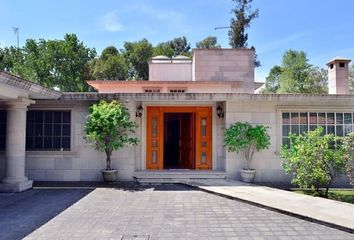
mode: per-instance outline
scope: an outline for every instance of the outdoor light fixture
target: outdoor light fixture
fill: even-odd
[[[143,111],[143,106],[140,104],[136,111],[136,117],[142,117]]]
[[[223,109],[219,104],[216,109],[216,113],[219,118],[224,118],[224,113]]]

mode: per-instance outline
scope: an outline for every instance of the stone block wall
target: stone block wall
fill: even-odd
[[[250,49],[195,49],[193,52],[193,81],[238,81],[242,82],[240,92],[253,93],[254,89],[254,51]]]
[[[284,174],[281,168],[281,160],[278,153],[279,149],[277,138],[277,117],[276,102],[248,102],[240,101],[238,102],[226,102],[226,116],[225,114],[226,127],[229,127],[232,123],[240,121],[243,122],[248,122],[255,125],[258,124],[264,125],[269,127],[268,132],[271,138],[271,145],[269,149],[260,152],[256,152],[250,166],[257,170],[255,181],[262,182],[288,182],[289,178]],[[245,165],[244,157],[242,153],[238,154],[226,151],[226,170],[230,178],[240,180],[240,171]]]
[[[55,105],[51,104],[45,105],[45,109],[71,109],[71,151],[26,151],[26,176],[30,179],[40,181],[102,181],[101,170],[105,168],[105,161],[106,157],[104,153],[99,152],[92,146],[88,145],[84,139],[84,123],[88,114],[88,108],[91,102],[76,102],[75,104]],[[135,169],[135,146],[129,146],[113,153],[112,158],[112,166],[118,169],[120,180],[132,180],[132,176]],[[135,102],[129,102],[124,104],[129,109],[132,119],[135,120]],[[42,109],[44,105],[38,105],[32,106],[32,109]]]

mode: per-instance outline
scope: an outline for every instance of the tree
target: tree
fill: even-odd
[[[60,91],[88,91],[88,86],[86,81],[92,77],[89,74],[89,63],[96,55],[95,49],[91,49],[85,46],[78,38],[75,34],[67,34],[64,36],[64,40],[51,40],[47,41],[47,49],[49,55],[53,65],[53,69],[54,85],[59,87]]]
[[[62,91],[87,91],[89,87],[85,82],[90,78],[89,74],[89,64],[96,54],[95,50],[87,47],[80,41],[75,34],[66,34],[63,40],[47,40],[41,39],[37,41],[33,39],[28,39],[23,47],[19,49],[11,47],[3,49],[0,54],[3,61],[0,65],[1,70],[5,70],[24,78],[38,83],[44,86],[52,88],[57,88]]]
[[[199,48],[208,48],[206,49],[213,48],[221,48],[221,46],[217,44],[217,37],[213,36],[208,36],[208,37],[199,42],[196,43],[196,47]]]
[[[231,18],[230,27],[231,28],[228,33],[229,37],[229,42],[232,48],[246,48],[248,45],[247,41],[248,39],[248,35],[245,31],[249,28],[252,21],[259,16],[259,10],[257,9],[253,10],[251,6],[252,0],[232,0],[236,6],[232,11],[236,17]],[[254,63],[256,67],[262,66],[258,58],[256,53],[255,55],[255,61]],[[255,48],[253,46],[250,48]]]
[[[266,80],[264,92],[267,93],[315,93],[319,94],[323,93],[327,93],[327,83],[328,79],[327,75],[327,71],[314,66],[310,64],[305,52],[301,51],[288,50],[288,51],[284,53],[281,66],[275,66],[271,69],[269,74]]]
[[[129,66],[129,70],[128,75],[130,79],[136,79],[147,80],[149,71],[148,66],[148,62],[151,58],[153,53],[153,49],[152,44],[145,39],[142,39],[142,40],[134,42],[125,42],[124,44],[124,48],[123,55],[127,62]]]
[[[125,60],[122,54],[119,54],[119,51],[113,46],[109,46],[103,50],[99,58],[95,59],[92,62],[90,67],[91,69],[92,75],[94,79],[105,79],[124,80],[128,78],[128,65]]]
[[[229,152],[238,152],[243,151],[246,162],[247,163],[246,168],[247,170],[251,169],[250,163],[256,150],[259,151],[264,149],[268,149],[270,145],[270,137],[267,132],[267,127],[260,125],[254,127],[250,124],[246,122],[245,123],[241,122],[236,122],[226,129],[225,134],[225,144],[227,147]]]
[[[349,69],[349,81],[350,79],[349,84],[349,85],[351,93],[354,93],[354,64],[352,64]]]
[[[86,123],[85,124],[85,131],[86,135],[85,138],[89,143],[94,145],[96,149],[106,154],[106,170],[111,170],[111,156],[113,151],[118,150],[129,144],[136,145],[138,141],[137,137],[130,136],[134,133],[137,126],[135,122],[130,120],[130,115],[128,110],[120,103],[116,101],[108,102],[102,100],[97,104],[92,105],[89,109],[89,115]]]
[[[190,44],[185,36],[181,37],[175,38],[174,39],[167,42],[169,45],[173,50],[173,56],[181,55],[190,56],[191,56],[190,49],[191,49]]]
[[[169,58],[173,57],[174,53],[174,49],[166,42],[164,42],[157,44],[153,49],[153,56],[157,56],[161,55],[171,57]]]
[[[328,191],[331,184],[337,177],[345,173],[351,164],[352,158],[344,157],[348,155],[348,149],[342,144],[337,144],[344,140],[331,134],[322,135],[324,129],[320,127],[313,131],[310,131],[302,135],[297,136],[292,134],[290,136],[290,146],[283,145],[281,151],[281,156],[284,160],[282,166],[285,172],[293,176],[292,183],[299,186],[301,188],[313,188],[318,194],[320,196],[328,197]],[[325,187],[325,193],[323,194],[320,188]]]
[[[276,65],[271,69],[269,74],[267,78],[266,77],[265,88],[263,91],[263,93],[277,93],[278,90],[280,86],[280,78],[282,73],[282,69],[281,67]]]

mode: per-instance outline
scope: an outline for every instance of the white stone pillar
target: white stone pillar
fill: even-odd
[[[25,175],[25,150],[26,128],[26,115],[27,107],[31,104],[35,102],[25,98],[20,98],[18,99],[7,102],[7,111],[6,144],[5,152],[6,160],[5,164],[6,170],[5,177],[2,181],[0,185],[0,191],[5,192],[19,192],[23,191],[32,187],[32,181],[27,179]]]

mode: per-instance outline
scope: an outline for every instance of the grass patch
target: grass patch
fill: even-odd
[[[345,202],[349,203],[354,204],[354,189],[330,189],[328,195],[328,199],[336,200],[338,201]],[[314,196],[318,196],[318,195],[314,190],[310,189],[292,189],[292,191],[303,194]]]

